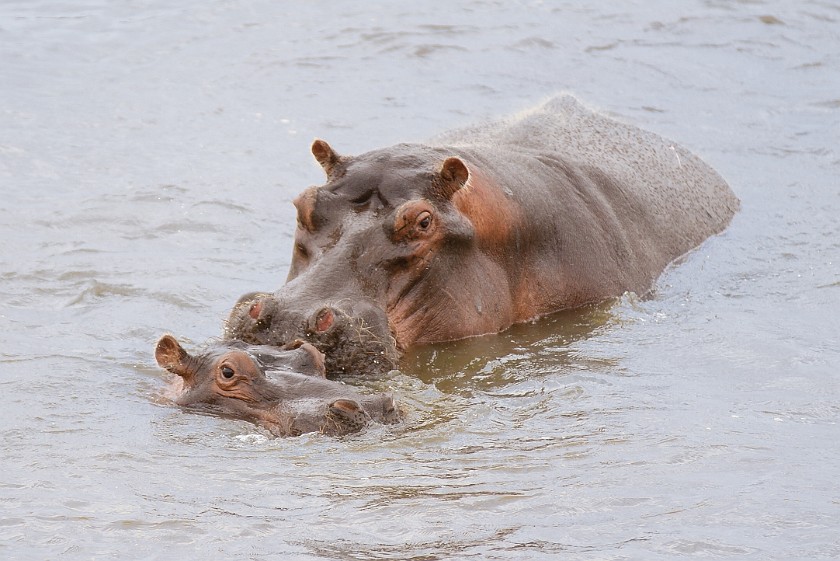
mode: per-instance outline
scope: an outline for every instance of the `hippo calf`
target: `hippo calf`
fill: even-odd
[[[328,375],[369,355],[392,363],[406,347],[499,332],[518,322],[632,292],[644,294],[667,265],[727,226],[740,204],[726,182],[704,162],[673,142],[588,109],[571,96],[560,96],[513,118],[448,133],[427,144],[401,144],[353,156],[341,155],[321,139],[314,142],[311,151],[326,173],[326,185],[306,189],[296,198],[297,224],[293,254],[286,284],[274,293],[245,295],[231,312],[226,328],[227,336],[258,344],[285,344],[298,337],[313,341],[333,362],[327,364]],[[365,334],[342,347],[356,332]]]
[[[292,343],[291,348],[284,350],[274,348],[249,346],[240,342],[220,343],[197,355],[190,355],[172,335],[164,335],[156,345],[155,356],[159,365],[183,379],[183,389],[174,402],[185,407],[200,407],[259,424],[276,436],[297,436],[311,431],[331,435],[342,435],[359,431],[373,421],[390,425],[401,420],[401,413],[391,395],[362,395],[341,383],[325,379],[323,356],[309,344]],[[291,365],[301,368],[301,373],[286,370]]]

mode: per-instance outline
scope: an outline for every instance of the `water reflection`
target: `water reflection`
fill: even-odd
[[[502,333],[410,349],[405,355],[401,363],[403,371],[429,384],[433,384],[444,393],[470,393],[474,391],[491,392],[521,381],[550,374],[561,374],[581,370],[602,371],[616,366],[616,361],[609,358],[588,356],[580,351],[577,344],[595,336],[617,319],[612,312],[615,300],[556,313],[535,321],[519,324]]]

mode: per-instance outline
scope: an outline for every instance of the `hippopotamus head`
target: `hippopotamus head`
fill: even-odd
[[[340,156],[324,141],[316,140],[311,150],[327,174],[327,184],[309,188],[296,198],[297,226],[292,260],[286,284],[273,294],[254,293],[241,297],[226,323],[226,336],[256,344],[284,344],[299,337],[308,340],[327,355],[327,375],[344,371],[373,372],[394,368],[401,350],[414,343],[446,340],[458,337],[445,330],[454,323],[478,323],[469,291],[476,285],[495,287],[496,279],[481,273],[481,265],[463,255],[474,239],[474,225],[456,205],[454,198],[471,176],[463,160],[447,156],[442,149],[421,145],[399,145],[353,157]],[[461,313],[465,307],[471,308],[470,314]],[[469,267],[473,274],[462,274]]]
[[[164,335],[157,343],[155,357],[160,366],[179,376],[183,383],[175,402],[183,407],[202,408],[260,424],[276,436],[295,436],[310,432],[338,435],[359,431],[372,421],[389,424],[400,421],[401,413],[390,395],[361,395],[344,384],[325,379],[323,356],[311,344],[298,342],[285,350],[269,347],[255,347],[239,342],[219,343],[196,355],[191,355],[170,335]],[[287,370],[290,365],[300,368],[300,373]]]

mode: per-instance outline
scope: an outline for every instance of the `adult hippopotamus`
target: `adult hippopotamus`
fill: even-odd
[[[388,367],[405,347],[498,332],[518,322],[632,292],[644,294],[667,265],[728,225],[740,203],[722,177],[697,157],[669,140],[589,110],[571,96],[560,96],[513,118],[445,134],[428,144],[401,144],[353,156],[341,155],[321,139],[314,142],[311,151],[326,173],[327,184],[307,189],[295,199],[297,226],[293,255],[287,283],[276,292],[247,294],[233,309],[226,325],[227,336],[261,344],[282,344],[297,337],[322,339],[335,328],[344,347],[340,354],[326,347],[328,373],[333,373],[329,358],[364,357],[367,349]],[[354,330],[365,335],[353,340]]]
[[[180,406],[205,408],[259,424],[276,436],[295,436],[313,431],[331,435],[342,435],[358,431],[373,421],[388,424],[398,422],[402,415],[391,395],[362,395],[344,384],[325,379],[322,355],[309,344],[292,343],[291,349],[283,350],[272,347],[249,346],[241,341],[217,344],[197,355],[190,355],[172,335],[164,335],[156,344],[155,355],[158,365],[181,377],[184,385],[175,400]],[[300,373],[285,369],[290,365],[300,368]]]

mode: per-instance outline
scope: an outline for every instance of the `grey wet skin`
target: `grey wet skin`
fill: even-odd
[[[314,432],[337,436],[359,431],[372,422],[391,424],[400,422],[402,415],[392,396],[386,394],[364,395],[341,383],[324,379],[323,362],[318,363],[320,353],[307,343],[288,350],[268,347],[253,347],[240,342],[219,343],[196,355],[191,355],[170,335],[164,335],[157,344],[155,354],[158,364],[183,379],[183,390],[175,401],[180,406],[208,409],[218,413],[250,421],[260,425],[276,436],[294,436]],[[303,372],[291,372],[283,366],[290,363],[306,366]]]
[[[298,212],[295,244],[287,283],[274,293],[245,295],[235,307],[226,323],[228,336],[259,344],[285,344],[296,337],[309,340],[329,356],[328,375],[341,373],[337,366],[363,372],[372,367],[369,358],[395,363],[401,351],[411,346],[499,332],[518,322],[618,296],[627,291],[645,294],[666,266],[727,226],[740,204],[726,182],[703,161],[671,141],[589,110],[572,97],[561,96],[513,118],[448,133],[427,144],[401,144],[353,156],[340,155],[325,142],[317,139],[311,150],[328,177],[325,186],[307,188],[294,202]]]

